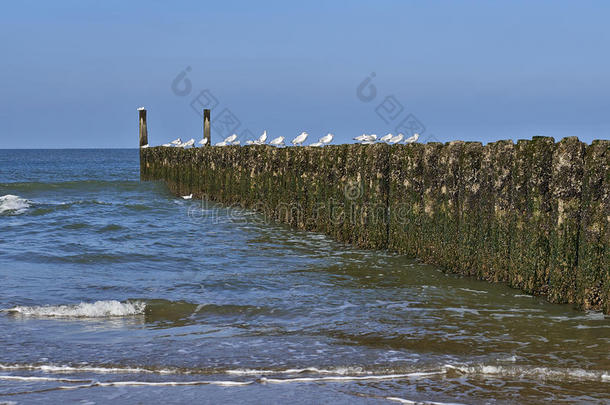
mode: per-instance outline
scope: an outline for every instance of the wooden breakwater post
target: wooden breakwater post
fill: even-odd
[[[147,115],[147,111],[143,107],[139,107],[141,108],[138,108],[139,116],[139,147],[143,146],[148,145],[147,126],[147,122],[146,120]]]
[[[147,126],[147,118],[146,109],[143,107],[138,108],[139,118],[139,138],[140,160],[140,177],[143,181],[145,178],[146,168],[145,155],[141,152],[147,149],[142,147],[148,145]]]
[[[203,118],[204,116],[203,125],[203,138],[207,140],[206,141],[205,145],[207,146],[211,146],[211,129],[210,124],[211,114],[211,110],[209,109],[204,109],[203,112]]]
[[[337,240],[363,248],[388,249],[438,265],[449,272],[505,284],[556,303],[571,303],[582,309],[601,309],[610,314],[610,141],[596,141],[588,145],[573,137],[557,142],[549,137],[535,137],[531,140],[500,141],[484,145],[477,142],[459,142],[404,145],[330,145],[323,148],[301,147],[275,148],[267,145],[243,147],[235,146],[190,149],[157,147],[141,149],[143,178],[165,181],[172,192],[197,196],[258,211],[266,220],[285,223],[296,228],[322,232]]]

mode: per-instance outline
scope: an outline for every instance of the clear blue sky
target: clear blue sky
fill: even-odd
[[[137,147],[137,106],[148,107],[150,144],[160,144],[176,137],[200,139],[201,119],[189,104],[206,88],[218,102],[212,113],[213,123],[226,107],[240,122],[238,133],[246,129],[257,135],[266,128],[271,136],[284,135],[291,138],[305,129],[316,138],[331,130],[342,143],[363,132],[381,134],[395,130],[398,122],[411,113],[426,127],[422,139],[487,141],[545,135],[559,137],[574,135],[585,141],[610,138],[610,4],[606,1],[315,1],[297,2],[275,1],[56,1],[4,1],[0,15],[0,148],[89,147]],[[367,103],[357,97],[357,87],[372,72],[376,97]],[[188,66],[191,91],[181,96],[172,90],[172,81]],[[403,107],[387,104],[375,110],[390,95]]]

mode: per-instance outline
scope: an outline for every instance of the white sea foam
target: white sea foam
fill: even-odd
[[[25,212],[30,206],[30,201],[14,195],[5,195],[0,197],[0,214],[7,213],[19,214]]]
[[[309,377],[284,378],[284,379],[267,378],[263,377],[259,380],[264,383],[277,383],[326,382],[360,381],[371,381],[388,380],[414,378],[422,378],[435,375],[445,374],[445,371],[434,371],[432,372],[416,372],[404,374],[368,375],[362,376],[355,376],[351,375],[339,376]]]
[[[361,367],[340,367],[329,369],[322,369],[314,367],[309,367],[307,368],[279,370],[273,370],[269,369],[265,370],[259,369],[241,369],[227,370],[226,373],[233,375],[273,375],[292,374],[311,373],[318,374],[357,375],[367,374]]]
[[[444,402],[424,401],[415,401],[407,399],[396,397],[385,397],[385,399],[390,401],[397,402],[404,404],[415,405],[419,404],[440,405],[463,405],[460,403],[448,403]]]
[[[47,373],[78,373],[117,374],[141,373],[144,374],[189,374],[189,372],[181,372],[181,370],[169,368],[165,369],[156,369],[140,367],[99,367],[82,365],[82,366],[59,365],[47,364],[15,364],[9,365],[0,363],[0,370],[17,370],[40,371]]]
[[[561,381],[570,380],[575,380],[598,381],[607,382],[608,371],[596,370],[588,370],[573,368],[552,368],[546,367],[514,366],[478,365],[471,366],[465,365],[454,365],[448,364],[444,366],[444,370],[454,370],[462,374],[473,375],[481,375],[503,377],[523,377],[540,380],[557,380]]]
[[[25,316],[40,317],[88,318],[124,317],[144,314],[146,303],[138,301],[128,302],[123,303],[115,300],[97,301],[93,303],[87,303],[83,302],[73,305],[43,306],[18,306],[4,310],[1,311]]]
[[[43,377],[31,376],[20,376],[4,375],[0,375],[0,380],[17,381],[30,381],[59,382],[78,383],[82,383],[91,382],[91,380],[82,380],[62,378]]]
[[[210,380],[208,381],[176,381],[156,382],[134,381],[103,382],[96,383],[97,386],[105,387],[120,386],[181,386],[204,385],[233,386],[240,386],[249,385],[254,383],[254,381],[222,381]]]
[[[489,292],[481,290],[477,290],[466,288],[459,288],[459,290],[466,291],[466,292],[470,292],[478,294],[486,294]]]

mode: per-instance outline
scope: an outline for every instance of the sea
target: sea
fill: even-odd
[[[322,234],[299,231],[269,221],[250,211],[172,195],[162,182],[140,182],[138,150],[0,150],[0,404],[57,403],[105,404],[157,403],[356,404],[413,404],[610,403],[610,318],[598,312],[581,312],[568,305],[557,305],[500,284],[492,284],[450,274],[414,259],[384,251],[366,251],[336,242]]]

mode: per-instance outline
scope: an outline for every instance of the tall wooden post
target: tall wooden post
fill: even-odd
[[[205,109],[203,110],[204,114],[204,118],[203,133],[204,139],[207,139],[206,146],[212,145],[211,144],[211,138],[210,117],[210,109]]]
[[[147,110],[142,107],[138,108],[139,114],[139,146],[141,147],[148,144],[147,131],[146,115],[146,111]]]

